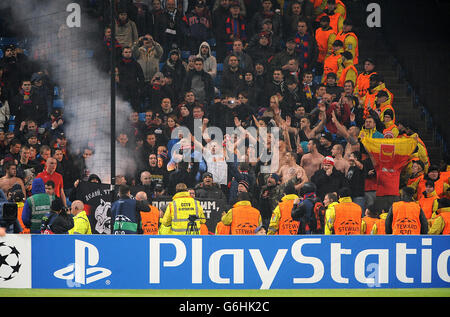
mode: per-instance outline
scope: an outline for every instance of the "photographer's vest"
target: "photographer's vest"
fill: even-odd
[[[114,220],[113,230],[113,234],[136,234],[138,227],[138,222],[136,208],[136,200],[128,198],[126,199],[120,199],[114,202],[111,209],[112,216]]]
[[[43,215],[44,216],[51,211],[51,204],[54,199],[54,196],[51,196],[45,193],[38,193],[40,194],[35,194],[31,196],[27,199],[29,206],[31,210],[31,224],[30,229],[31,233],[36,233],[40,232]]]
[[[199,210],[200,208],[200,203],[192,198],[188,192],[180,192],[175,195],[173,201],[169,205],[170,211],[172,215],[172,226],[171,224],[173,234],[186,234],[187,226],[188,228],[189,219],[188,219],[190,215],[195,215],[200,218]],[[195,222],[196,226],[200,233],[201,224],[199,218]]]
[[[421,230],[420,215],[420,206],[415,202],[408,202],[401,201],[397,202],[394,202],[392,206],[393,217],[392,228],[392,234],[397,235],[416,235],[420,234]]]
[[[247,201],[240,201],[234,205],[232,209],[231,235],[254,235],[256,229],[259,225],[260,211],[251,206],[251,203]]]
[[[294,221],[291,216],[291,214],[294,202],[294,199],[290,199],[288,200],[283,201],[279,204],[280,214],[279,227],[278,234],[281,235],[295,235],[298,233],[299,221]]]
[[[159,209],[152,205],[150,205],[150,212],[141,212],[140,211],[143,234],[146,235],[156,235],[158,234],[159,222]]]
[[[334,230],[334,234],[339,235],[350,235],[361,234],[361,227],[362,217],[361,219],[362,212],[361,207],[355,203],[351,202],[341,202],[334,206],[335,212],[335,218],[333,226]]]

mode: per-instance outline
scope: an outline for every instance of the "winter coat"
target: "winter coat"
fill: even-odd
[[[217,74],[217,63],[216,58],[212,55],[210,46],[208,42],[205,41],[200,44],[198,54],[195,56],[200,57],[203,59],[203,70],[209,74],[214,80]],[[208,48],[208,52],[205,57],[201,55],[201,47],[203,46],[207,46]]]
[[[160,60],[163,55],[163,49],[159,43],[155,42],[151,48],[147,48],[144,46],[138,46],[138,43],[135,43],[132,48],[133,52],[133,55],[141,66],[144,76],[146,82],[150,81],[155,73],[159,71],[159,64]]]

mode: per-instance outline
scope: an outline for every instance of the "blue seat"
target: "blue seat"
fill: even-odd
[[[216,57],[216,51],[214,50],[212,50],[211,53],[212,56]]]
[[[3,51],[4,50],[0,49],[0,58],[3,58],[4,53],[3,55]]]
[[[63,108],[64,106],[64,101],[61,99],[55,99],[53,102],[53,108]]]
[[[219,72],[223,72],[223,63],[217,63],[217,71]]]
[[[139,116],[138,114],[139,117],[140,122],[141,121],[145,121],[145,112],[141,112],[143,113],[139,113]]]
[[[214,38],[212,38],[208,40],[207,41],[211,48],[216,46],[216,39]]]
[[[186,59],[187,60],[191,54],[191,52],[189,51],[181,51],[181,55],[182,59]]]
[[[0,37],[0,45],[3,46],[9,45],[14,44],[12,45],[17,45],[18,42],[16,38],[4,37]]]

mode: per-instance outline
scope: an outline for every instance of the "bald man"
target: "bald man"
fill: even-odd
[[[69,234],[92,234],[90,223],[85,211],[84,210],[84,206],[83,202],[79,200],[76,200],[72,202],[72,203],[70,211],[73,216],[74,223],[74,227],[73,228],[69,230]]]
[[[163,212],[159,210],[154,206],[150,204],[150,212],[140,212],[141,218],[141,226],[143,234],[154,235],[158,234],[159,224],[159,219],[163,217]],[[139,191],[141,192],[136,193],[135,198],[138,201],[147,201],[147,194],[143,191]]]
[[[46,181],[52,180],[55,184],[55,195],[61,198],[62,202],[63,202],[64,206],[67,206],[66,200],[66,196],[64,191],[63,178],[61,174],[57,172],[56,173],[57,161],[55,158],[51,157],[47,159],[45,166],[45,170],[40,173],[35,177],[43,179],[44,183],[44,184],[48,182]]]

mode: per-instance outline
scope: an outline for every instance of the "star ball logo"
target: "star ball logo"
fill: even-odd
[[[8,244],[4,242],[0,242],[0,281],[7,281],[12,279],[17,276],[20,269],[22,265],[20,261],[20,253],[17,248]]]

